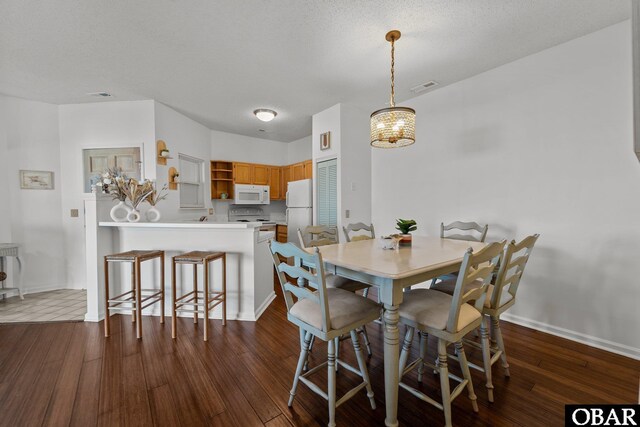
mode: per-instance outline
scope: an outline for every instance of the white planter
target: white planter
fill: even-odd
[[[139,222],[141,218],[140,212],[134,209],[131,209],[131,210],[127,215],[126,219],[130,222],[134,223],[135,222]]]
[[[155,206],[151,206],[149,210],[146,213],[146,217],[149,222],[157,222],[159,221],[161,217],[161,213],[160,212]]]
[[[110,215],[113,221],[118,222],[123,222],[127,221],[129,212],[132,210],[124,201],[120,201],[115,205],[114,205],[110,211]]]

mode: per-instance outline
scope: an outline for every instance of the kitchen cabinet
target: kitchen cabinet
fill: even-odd
[[[312,160],[308,160],[303,163],[304,169],[304,175],[305,179],[312,179],[313,175],[313,164]]]
[[[297,163],[292,166],[293,170],[292,173],[292,177],[291,181],[296,181],[305,179],[305,172],[304,163]]]
[[[283,243],[287,243],[288,229],[287,225],[283,225],[279,224],[276,227],[276,238],[277,242]]]
[[[269,185],[270,177],[270,167],[265,165],[252,164],[252,184],[257,185]]]
[[[290,168],[289,166],[285,166],[280,168],[281,170],[281,198],[286,200],[286,194],[288,190],[288,184],[290,181]]]
[[[281,169],[280,167],[270,166],[270,177],[269,181],[270,191],[270,200],[278,200],[282,199],[282,194]]]
[[[252,184],[252,169],[253,165],[248,163],[239,163],[235,162],[233,165],[233,179],[235,184]]]

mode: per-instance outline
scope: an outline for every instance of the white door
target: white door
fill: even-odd
[[[91,185],[98,181],[99,176],[109,168],[121,168],[124,174],[130,178],[141,179],[141,172],[140,147],[132,147],[130,148],[120,148],[86,149],[83,150],[84,176],[84,192],[91,192]]]
[[[337,226],[337,159],[317,163],[317,179],[318,209],[317,213],[318,225]]]

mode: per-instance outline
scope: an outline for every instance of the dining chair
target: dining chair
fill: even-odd
[[[292,407],[299,381],[306,385],[314,392],[328,401],[329,417],[328,426],[335,426],[335,409],[365,387],[372,409],[376,408],[373,391],[370,382],[364,355],[359,345],[357,329],[379,317],[381,307],[374,302],[338,288],[329,288],[326,283],[323,260],[318,248],[309,253],[291,243],[279,243],[271,240],[270,248],[285,300],[288,320],[299,327],[302,346],[287,406]],[[336,365],[340,365],[361,377],[363,381],[340,398],[336,399]],[[328,342],[328,360],[302,374],[307,358],[312,337]],[[337,359],[335,343],[337,338],[348,333],[351,337],[359,369]],[[327,366],[328,378],[328,391],[324,392],[306,377]],[[279,255],[286,258],[293,257],[293,266],[280,261]],[[288,282],[285,275],[297,279],[297,284]],[[314,266],[311,271],[306,266]]]
[[[418,368],[418,381],[422,381],[424,365],[430,366],[440,377],[442,402],[437,402],[422,391],[412,387],[401,381],[400,386],[419,398],[443,410],[447,427],[451,427],[451,401],[461,394],[466,386],[474,412],[478,412],[478,407],[467,360],[462,343],[463,336],[481,326],[486,331],[486,319],[482,314],[482,309],[486,296],[486,292],[493,273],[501,257],[506,241],[489,244],[475,254],[471,247],[465,252],[453,295],[448,294],[431,289],[415,289],[407,291],[403,294],[403,302],[399,308],[400,321],[407,329],[403,344],[399,362],[399,374],[401,378],[416,367]],[[446,348],[450,344],[455,344],[455,349],[464,379],[449,373]],[[434,366],[425,360],[427,340],[429,334],[437,338],[438,363]],[[421,336],[419,358],[406,366],[416,328]],[[483,334],[481,338],[483,354],[488,354],[490,350],[488,334]],[[487,372],[487,389],[493,389],[489,368]],[[450,392],[449,378],[460,383]],[[468,284],[477,281],[482,284],[478,287],[468,288]],[[474,301],[474,305],[469,304]]]
[[[338,243],[337,238],[337,227],[319,226],[307,226],[303,233],[299,228],[297,231],[301,248],[309,248]],[[325,280],[327,287],[340,289],[354,293],[363,289],[363,296],[367,298],[369,285],[364,283],[329,273],[325,275]],[[366,329],[366,327],[362,327],[358,332],[362,333],[368,356],[372,356],[372,352]],[[336,341],[336,354],[339,354],[339,338]],[[311,345],[313,348],[313,339]]]
[[[361,222],[351,223],[346,226],[347,227],[343,226],[343,231],[347,242],[362,240],[375,239],[375,233],[373,224],[367,225]],[[363,230],[367,233],[361,233],[351,236],[351,233],[357,233]]]
[[[484,362],[482,367],[470,362],[468,366],[484,372],[486,368],[490,369],[500,358],[505,372],[505,376],[510,377],[509,367],[500,326],[500,315],[515,304],[518,287],[523,273],[539,234],[534,234],[525,238],[518,243],[513,241],[506,246],[501,262],[492,284],[488,286],[486,298],[482,310],[483,315],[491,319],[491,335],[496,344],[491,347],[490,355],[483,354]],[[447,280],[438,283],[430,288],[438,291],[453,295],[456,283],[452,280]],[[476,288],[481,285],[478,281],[467,284],[468,288]],[[465,340],[465,343],[479,348],[478,342]],[[489,389],[489,401],[493,402],[493,392]],[[489,332],[481,331],[481,335]]]
[[[444,238],[469,241],[484,242],[488,231],[488,224],[482,225],[475,222],[467,222],[455,221],[447,225],[441,222],[440,229],[440,237]],[[459,231],[464,233],[451,234],[451,232],[457,232]],[[479,233],[479,236],[473,233],[475,232]]]

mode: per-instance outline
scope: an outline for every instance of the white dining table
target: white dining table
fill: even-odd
[[[470,247],[475,251],[485,247],[484,243],[471,242],[433,237],[413,236],[412,245],[393,250],[382,249],[378,239],[365,240],[319,247],[327,272],[366,283],[377,288],[384,308],[384,364],[386,413],[385,426],[398,426],[397,414],[399,381],[399,307],[402,302],[404,288],[431,280],[442,275],[459,271],[465,251]]]

